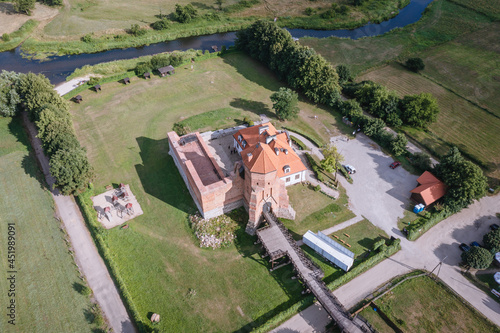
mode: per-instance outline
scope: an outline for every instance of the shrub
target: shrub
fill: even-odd
[[[305,10],[305,14],[308,16],[310,16],[314,14],[315,10],[313,8],[309,7],[308,6]]]
[[[174,17],[178,22],[183,23],[189,23],[190,21],[198,16],[198,13],[196,9],[190,4],[189,4],[185,6],[184,7],[176,3],[175,8]]]
[[[88,33],[81,37],[81,40],[86,43],[92,43],[93,41],[93,35],[94,37],[93,33]]]
[[[347,65],[342,64],[337,66],[336,67],[336,71],[339,77],[339,84],[342,86],[347,83],[352,81],[353,79],[350,69]]]
[[[417,72],[417,73],[425,68],[425,65],[422,59],[417,57],[415,58],[410,58],[406,61],[405,66],[412,71]]]
[[[412,162],[412,164],[422,170],[426,171],[430,171],[432,168],[432,163],[429,155],[423,152],[418,152],[413,155]]]
[[[150,73],[152,72],[152,67],[150,62],[139,62],[134,70],[136,74],[136,75],[140,76],[147,72]]]
[[[383,239],[380,240],[374,243],[373,248],[374,252],[375,251],[381,247],[383,245],[385,245],[385,240]]]
[[[91,76],[93,77],[90,77],[88,82],[86,83],[91,86],[95,86],[95,85],[99,84],[100,80],[100,79],[101,78],[97,77]]]
[[[139,28],[141,27],[137,24],[133,24],[129,30],[129,33],[135,36],[141,36],[147,33],[147,30],[145,29]]]
[[[462,252],[462,260],[468,265],[473,268],[478,269],[485,269],[489,267],[493,260],[493,254],[486,249],[481,247],[474,246],[468,251]]]
[[[188,126],[180,123],[175,123],[173,126],[173,130],[180,136],[181,136],[185,135],[191,132]]]
[[[405,135],[400,133],[398,133],[396,137],[391,141],[390,146],[391,151],[395,156],[399,156],[404,154],[407,152],[406,147],[408,141]]]
[[[318,183],[318,185],[314,187],[314,191],[317,192],[319,192],[321,189],[321,187]]]
[[[155,30],[165,30],[169,28],[170,26],[170,20],[169,20],[165,18],[161,20],[159,20],[151,24],[151,27]]]
[[[2,40],[5,42],[11,41],[9,40],[11,39],[9,34],[8,33],[4,33],[3,35],[2,33]]]
[[[483,243],[486,249],[490,250],[491,253],[495,253],[500,251],[500,229],[496,229],[498,230],[492,230],[483,236]]]

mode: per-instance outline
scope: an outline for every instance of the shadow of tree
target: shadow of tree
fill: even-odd
[[[269,90],[273,91],[277,91],[281,87],[286,85],[280,82],[278,77],[274,73],[267,69],[264,65],[257,61],[242,53],[234,53],[224,56],[223,57],[223,61],[236,69],[238,73],[245,77],[246,79],[255,83]]]
[[[268,106],[264,103],[263,102],[255,101],[250,100],[241,98],[234,98],[230,103],[231,106],[235,108],[241,109],[245,111],[256,113],[257,115],[264,114],[270,118],[274,118],[275,117],[275,113],[270,110]]]
[[[197,8],[206,10],[215,9],[217,9],[214,6],[210,6],[204,3],[198,2],[191,2],[192,5]]]
[[[140,149],[140,155],[142,159],[142,164],[135,165],[136,170],[145,192],[168,204],[177,208],[187,213],[193,213],[196,209],[194,203],[188,190],[172,158],[168,153],[169,147],[167,138],[159,140],[152,139],[144,137],[138,137],[136,139]]]

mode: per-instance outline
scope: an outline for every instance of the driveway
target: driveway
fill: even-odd
[[[394,160],[382,152],[379,146],[363,134],[358,134],[356,139],[347,141],[343,136],[330,138],[332,142],[345,159],[344,164],[350,164],[356,168],[356,173],[351,175],[354,184],[349,184],[344,177],[339,176],[342,186],[346,189],[352,211],[357,215],[362,215],[390,235],[401,237],[401,233],[397,228],[397,219],[403,217],[405,208],[409,205],[410,192],[416,185],[417,176],[411,174],[401,167],[394,169],[388,167]]]

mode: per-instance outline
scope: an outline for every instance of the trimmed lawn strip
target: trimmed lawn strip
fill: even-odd
[[[440,282],[436,282],[426,275],[406,281],[376,302],[377,306],[402,330],[414,332],[429,332],[433,331],[444,332],[500,332],[500,329],[491,323],[485,318],[472,309]],[[383,330],[384,326],[377,326],[379,321],[370,322],[377,329]],[[374,312],[370,307],[360,312],[364,316],[369,312]],[[366,317],[371,317],[369,313]]]
[[[314,191],[310,186],[298,184],[288,188],[288,192],[291,204],[297,212],[297,216],[295,220],[281,219],[283,223],[290,231],[296,240],[302,239],[302,236],[309,230],[315,232],[326,229],[355,217],[354,213],[348,209],[348,198],[344,189],[340,188],[340,195],[338,199],[334,200],[322,193]]]
[[[3,326],[10,332],[88,332],[98,328],[91,323],[93,316],[89,296],[83,293],[87,283],[82,279],[72,256],[69,242],[60,222],[54,216],[54,203],[50,194],[45,188],[45,182],[30,148],[27,136],[23,129],[20,117],[0,119],[0,186],[5,194],[0,197],[1,221],[0,225],[1,239],[0,256],[7,259],[8,223],[15,223],[15,236],[16,240],[14,269],[8,267],[9,262],[2,260],[0,266],[2,270],[0,281],[0,289],[6,292],[0,295],[0,302],[7,307],[11,298],[7,295],[10,285],[7,279],[10,270],[17,270],[15,286],[16,318],[15,325],[7,324],[8,317],[4,313]]]

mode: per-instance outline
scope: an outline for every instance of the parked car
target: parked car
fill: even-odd
[[[481,247],[479,243],[475,241],[474,241],[470,243],[470,246],[477,247]]]
[[[492,224],[491,226],[490,224],[490,229],[493,230],[498,230],[500,227],[498,224]]]
[[[391,169],[394,169],[401,165],[401,162],[397,161],[393,162],[390,166]]]
[[[470,250],[470,248],[467,244],[463,243],[462,242],[459,246],[459,247],[462,251],[466,251],[465,252]]]
[[[356,173],[356,169],[352,166],[347,164],[348,165],[344,165],[344,167],[349,174],[353,174]]]

